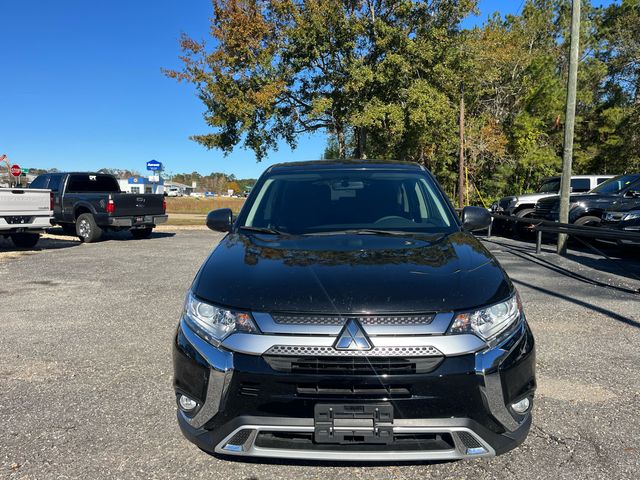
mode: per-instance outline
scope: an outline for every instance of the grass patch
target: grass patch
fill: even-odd
[[[168,221],[161,225],[178,226],[204,226],[206,221],[206,215],[194,214],[178,214],[174,213],[169,215]]]
[[[222,208],[231,208],[234,214],[238,214],[245,200],[244,198],[229,198],[221,197],[209,198],[187,197],[166,197],[167,203],[167,213],[206,214],[212,210]]]

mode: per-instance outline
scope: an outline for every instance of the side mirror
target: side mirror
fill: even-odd
[[[207,216],[206,220],[206,224],[208,228],[214,231],[223,232],[228,232],[231,230],[232,222],[233,222],[231,209],[227,208],[223,208],[210,211]]]
[[[490,225],[492,220],[489,212],[485,208],[473,206],[466,206],[462,211],[461,220],[462,218],[462,228],[466,231],[475,231],[487,229]]]

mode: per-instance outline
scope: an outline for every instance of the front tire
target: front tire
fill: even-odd
[[[599,227],[601,224],[601,218],[593,216],[585,216],[578,219],[574,222],[574,225],[578,226],[582,226]]]
[[[40,236],[38,233],[16,233],[11,235],[11,239],[15,246],[19,248],[32,248],[38,243]]]
[[[130,230],[131,233],[135,240],[136,239],[146,239],[150,237],[152,233],[153,229],[152,227],[147,227],[149,228],[135,229]]]
[[[522,223],[518,222],[514,222],[514,232],[517,236],[522,237],[530,236],[534,232],[529,228],[531,224]],[[515,213],[516,218],[530,218],[536,209],[526,208]]]
[[[82,242],[87,243],[92,243],[98,241],[102,235],[102,230],[96,223],[92,214],[88,213],[83,213],[76,219],[76,233]]]

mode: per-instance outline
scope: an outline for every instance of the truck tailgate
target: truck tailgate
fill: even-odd
[[[112,194],[111,197],[114,203],[115,208],[114,212],[109,215],[113,217],[130,216],[155,215],[160,215],[164,214],[164,197],[160,194]]]
[[[45,216],[50,214],[50,190],[40,189],[8,188],[0,188],[0,216]]]

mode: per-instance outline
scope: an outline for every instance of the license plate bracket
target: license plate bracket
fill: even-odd
[[[316,404],[314,410],[314,439],[316,443],[351,444],[388,444],[393,442],[393,405],[385,403],[375,404]]]

